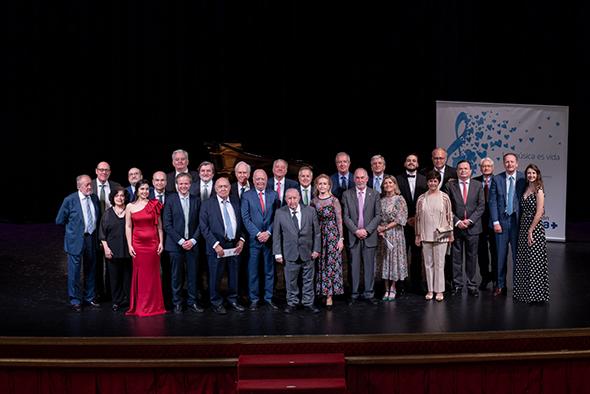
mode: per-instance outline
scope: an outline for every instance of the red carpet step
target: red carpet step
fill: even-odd
[[[245,355],[240,355],[238,365],[238,393],[242,394],[257,393],[281,393],[286,392],[309,393],[346,393],[345,370],[344,354],[323,354]]]

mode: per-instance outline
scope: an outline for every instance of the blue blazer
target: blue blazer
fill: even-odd
[[[166,235],[165,240],[165,250],[171,252],[180,252],[184,250],[177,242],[184,238],[185,222],[184,214],[180,198],[178,193],[170,193],[166,198],[166,202],[164,206],[163,215],[163,224]],[[195,196],[189,194],[189,224],[188,222],[189,237],[198,241],[200,233],[199,224],[199,220],[200,200]]]
[[[336,174],[332,174],[330,178],[332,183],[332,186],[331,193],[341,201],[342,195],[345,190],[340,187],[340,174],[338,173],[334,173]],[[347,190],[355,187],[354,178],[354,177],[353,173],[349,172]]]
[[[201,234],[205,240],[205,247],[207,255],[216,255],[213,245],[219,241],[222,247],[229,241],[225,237],[225,229],[221,209],[217,197],[213,196],[203,202],[202,201],[199,217],[199,226]],[[242,220],[238,203],[229,199],[235,213],[237,225],[235,239],[245,239],[245,235],[242,229]]]
[[[286,190],[293,188],[298,189],[299,185],[300,184],[296,181],[285,177],[284,179],[283,177],[283,183],[281,186],[281,192],[282,196],[278,196],[280,202],[280,198],[283,197],[282,204],[281,203],[282,206],[286,205],[286,201],[284,198]],[[268,179],[267,184],[267,190],[275,191],[274,190],[274,177],[272,177]]]
[[[85,224],[80,199],[77,191],[65,198],[58,212],[55,222],[60,225],[65,225],[64,249],[68,254],[75,255],[79,255],[82,251],[84,240]],[[96,217],[96,223],[94,235],[97,234],[100,221],[100,211],[98,198],[95,194],[91,194],[90,197],[93,204]]]
[[[506,183],[506,172],[493,176],[491,183],[489,194],[489,201],[490,219],[489,226],[493,228],[493,223],[497,221],[503,228],[508,222],[507,218],[505,214],[507,194]],[[519,205],[520,199],[526,188],[526,182],[524,174],[520,171],[516,171],[515,186],[515,190],[513,204],[514,211],[518,220],[520,213],[520,209]]]
[[[259,232],[268,231],[272,234],[272,228],[275,210],[278,208],[280,203],[276,191],[266,189],[264,193],[265,205],[265,211],[263,214],[260,204],[258,192],[255,188],[243,193],[241,201],[241,214],[245,228],[249,235],[251,243],[257,243],[256,236]]]

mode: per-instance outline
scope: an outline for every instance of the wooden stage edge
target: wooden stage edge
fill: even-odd
[[[528,330],[514,331],[422,334],[293,336],[211,337],[74,337],[0,337],[0,367],[65,368],[185,368],[236,367],[239,354],[270,353],[274,348],[279,352],[289,353],[322,352],[344,352],[348,365],[376,365],[429,364],[532,360],[544,360],[590,358],[590,328],[574,329]],[[200,347],[220,349],[226,348],[231,357],[216,357],[217,353],[209,351],[199,352]]]

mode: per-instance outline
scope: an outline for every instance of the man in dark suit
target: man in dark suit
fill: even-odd
[[[99,304],[95,302],[95,273],[97,238],[97,228],[100,221],[100,211],[98,199],[92,192],[91,178],[87,175],[81,175],[76,178],[78,191],[69,195],[64,199],[56,218],[56,224],[65,225],[64,248],[68,256],[68,293],[70,305],[75,312],[81,312],[83,302],[97,308]],[[80,281],[80,272],[83,264],[84,276],[84,295],[82,296]]]
[[[110,192],[121,185],[118,183],[110,180],[111,169],[109,163],[104,161],[99,163],[95,169],[96,177],[92,182],[92,193],[98,196],[101,218],[104,214],[105,210],[111,207],[109,199]],[[108,300],[111,294],[109,277],[108,272],[108,265],[105,260],[101,244],[96,250],[96,263],[95,284],[96,300]]]
[[[353,176],[349,171],[350,165],[350,156],[345,152],[338,152],[335,158],[335,163],[337,168],[337,172],[331,175],[331,179],[332,187],[331,191],[334,196],[341,201],[343,192],[354,187],[355,186]]]
[[[243,161],[239,161],[235,166],[234,171],[236,182],[231,183],[230,198],[235,201],[241,201],[242,195],[247,191],[251,189],[252,187],[249,181],[251,170],[250,165]]]
[[[200,231],[205,241],[205,248],[208,260],[209,272],[209,286],[210,298],[213,312],[220,314],[225,314],[226,310],[223,305],[223,300],[220,294],[219,289],[224,270],[224,266],[227,265],[228,275],[228,290],[227,299],[230,306],[235,310],[241,312],[245,310],[237,301],[237,285],[240,256],[245,240],[240,212],[238,203],[229,199],[230,185],[229,180],[225,177],[221,177],[215,183],[216,195],[202,202],[199,220]]]
[[[421,295],[426,292],[426,285],[422,273],[422,252],[421,247],[416,245],[415,240],[415,227],[416,205],[419,196],[426,192],[428,188],[427,186],[426,177],[418,172],[419,165],[418,156],[414,154],[410,154],[406,158],[404,163],[405,171],[396,177],[400,190],[401,195],[403,196],[406,202],[408,210],[408,215],[407,224],[404,228],[405,242],[410,254],[410,278],[412,291]]]
[[[299,302],[299,292],[298,279],[300,271],[302,271],[302,294],[301,301],[305,310],[318,314],[319,310],[314,304],[314,293],[315,260],[319,256],[321,247],[321,238],[319,225],[315,209],[300,204],[300,197],[297,189],[291,188],[286,191],[285,197],[287,204],[276,211],[273,229],[273,249],[277,263],[285,264],[285,279],[287,290],[287,305],[284,311],[289,314],[294,312]]]
[[[465,258],[466,287],[470,296],[478,297],[479,293],[475,279],[476,273],[478,242],[482,227],[481,218],[485,208],[485,200],[483,190],[479,182],[471,179],[471,166],[467,160],[461,160],[457,165],[458,180],[449,180],[444,190],[449,196],[452,206],[454,230],[454,241],[452,245],[453,277],[453,295],[460,295],[465,281],[463,274],[463,258]]]
[[[482,232],[480,235],[478,245],[478,263],[482,280],[479,287],[480,290],[486,290],[489,283],[492,282],[492,290],[497,287],[497,282],[498,264],[495,235],[490,225],[489,192],[494,170],[494,163],[493,159],[486,157],[480,161],[480,168],[482,175],[473,178],[481,183],[484,191],[485,205],[485,209],[482,218]]]
[[[370,159],[371,171],[367,185],[370,188],[374,189],[377,193],[381,193],[381,185],[385,176],[388,174],[384,173],[386,166],[385,158],[381,155],[375,155]]]
[[[274,280],[274,263],[272,253],[272,244],[273,222],[276,209],[279,205],[278,196],[273,190],[266,189],[268,177],[263,169],[256,169],[253,178],[255,188],[243,193],[241,201],[241,214],[245,228],[248,234],[249,242],[248,277],[248,282],[250,305],[250,310],[258,309],[259,293],[259,260],[262,255],[264,278],[264,301],[271,309],[278,309],[273,302]]]
[[[422,173],[424,175],[433,170],[437,171],[441,174],[442,180],[438,188],[442,190],[443,186],[451,179],[457,179],[457,172],[455,168],[451,166],[446,164],[447,160],[447,153],[445,149],[441,147],[436,147],[432,152],[432,157],[433,167],[425,168]]]
[[[315,188],[312,184],[313,176],[313,172],[311,168],[307,166],[304,166],[299,169],[298,176],[299,185],[298,190],[300,194],[300,200],[303,205],[309,206],[314,196]]]
[[[184,281],[183,271],[186,266],[188,296],[187,301],[187,307],[195,312],[203,312],[203,308],[198,305],[197,300],[198,291],[197,276],[198,250],[197,243],[200,235],[199,226],[199,216],[200,200],[195,196],[190,194],[191,176],[187,173],[181,173],[176,177],[177,193],[170,194],[164,207],[164,215],[163,222],[166,235],[165,244],[165,250],[169,253],[171,266],[171,277],[172,299],[175,313],[182,313],[183,307],[181,292]]]
[[[214,164],[208,161],[204,161],[199,164],[198,170],[198,177],[193,182],[193,186],[191,186],[191,194],[195,194],[202,202],[214,196],[216,192],[214,185],[215,168]]]
[[[161,273],[162,289],[165,305],[167,309],[171,309],[172,301],[171,274],[170,253],[164,249],[160,255]],[[153,198],[156,199],[165,206],[169,195],[176,194],[176,192],[172,193],[167,191],[167,175],[162,171],[155,171],[152,177]],[[164,214],[164,209],[162,209],[161,213],[162,219]],[[166,239],[166,234],[163,235]]]
[[[139,168],[133,167],[128,170],[128,178],[129,186],[126,188],[129,194],[130,198],[130,202],[134,202],[136,195],[136,189],[135,184],[140,180],[144,178],[142,172]],[[154,191],[151,185],[149,189],[149,194],[148,198],[153,200],[154,196]]]
[[[364,271],[364,297],[371,305],[380,303],[374,296],[373,287],[374,283],[375,254],[378,241],[376,231],[381,219],[380,195],[372,189],[367,187],[368,176],[366,170],[359,167],[354,173],[355,187],[344,192],[342,197],[343,209],[343,222],[348,231],[348,246],[350,251],[352,274],[352,295],[350,303],[355,303],[359,296],[358,290],[360,281],[360,269],[362,260]]]
[[[273,178],[270,178],[267,183],[267,189],[273,190],[277,193],[282,206],[286,205],[285,195],[285,191],[291,188],[297,189],[299,185],[297,181],[290,179],[285,177],[287,173],[288,165],[286,161],[282,159],[278,159],[273,162]]]
[[[181,173],[189,173],[194,181],[190,184],[193,186],[195,182],[198,177],[198,173],[196,171],[192,171],[188,169],[189,161],[189,156],[187,151],[181,149],[177,149],[172,154],[172,164],[175,170],[170,172],[166,176],[166,191],[170,193],[176,193],[176,176]],[[195,194],[194,190],[190,190],[191,194]]]
[[[489,203],[490,215],[490,221],[496,235],[496,239],[498,258],[498,271],[497,286],[494,292],[494,296],[507,295],[506,280],[508,246],[511,247],[513,262],[517,260],[517,251],[519,216],[520,212],[519,207],[519,201],[524,192],[526,185],[524,174],[517,170],[518,166],[518,159],[515,153],[507,153],[503,155],[503,162],[505,171],[493,177],[490,189]]]

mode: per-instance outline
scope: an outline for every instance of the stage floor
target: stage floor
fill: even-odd
[[[481,293],[480,298],[447,295],[444,302],[425,301],[420,295],[406,294],[393,301],[374,306],[363,303],[348,307],[343,298],[337,301],[333,310],[312,314],[301,311],[291,315],[262,308],[254,312],[246,311],[242,313],[230,311],[224,316],[217,315],[208,309],[202,314],[187,312],[181,315],[171,314],[146,318],[127,317],[121,312],[111,312],[110,303],[105,303],[98,309],[85,308],[81,314],[70,311],[67,301],[66,284],[66,258],[63,249],[63,228],[49,224],[24,225],[0,224],[0,337],[234,337],[287,336],[327,336],[389,334],[425,334],[577,328],[590,327],[590,290],[590,243],[549,243],[549,252],[551,300],[548,304],[527,305],[513,301],[511,290],[507,297],[493,297],[490,290]],[[283,306],[284,300],[276,300]]]

